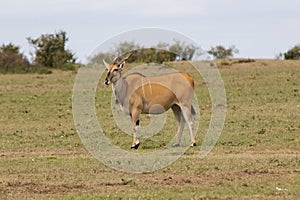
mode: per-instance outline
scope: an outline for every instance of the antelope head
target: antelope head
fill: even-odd
[[[107,73],[104,84],[105,83],[107,85],[116,83],[121,77],[121,72],[123,69],[125,65],[125,63],[135,51],[131,51],[129,55],[124,58],[119,62],[117,62],[118,58],[117,56],[113,61],[112,64],[109,64],[104,61],[106,60],[103,60],[104,65],[105,64],[107,72]]]

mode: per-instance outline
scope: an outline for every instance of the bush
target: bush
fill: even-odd
[[[284,59],[289,60],[299,60],[300,58],[300,45],[297,45],[295,46],[289,50],[285,53],[284,54]]]
[[[66,43],[68,40],[66,33],[67,32],[61,31],[54,34],[42,34],[38,39],[27,38],[28,42],[35,48],[34,59],[33,63],[30,63],[26,57],[20,51],[20,47],[12,44],[5,45],[3,44],[0,48],[0,73],[52,73],[53,68],[57,69],[68,70],[74,70],[78,68],[78,64],[75,63],[76,59],[71,51],[65,48]]]
[[[27,58],[21,53],[20,52],[20,48],[10,43],[11,44],[5,45],[3,44],[0,48],[0,69],[1,73],[25,73],[29,72],[33,70],[33,68],[30,64]]]
[[[234,56],[232,55],[239,53],[239,51],[235,46],[231,46],[227,48],[224,47],[220,45],[219,45],[215,47],[211,47],[211,48],[208,52],[208,54],[212,55],[215,59],[221,59],[230,58]]]
[[[248,58],[246,59],[239,59],[234,63],[248,63],[255,62],[255,60],[253,59]]]
[[[54,34],[45,34],[41,35],[38,39],[27,38],[28,42],[35,48],[35,57],[34,61],[36,65],[37,64],[42,65],[46,67],[60,69],[71,63],[72,64],[74,64],[76,60],[73,53],[69,50],[65,48],[68,38],[66,34],[66,32],[62,31],[59,32]]]

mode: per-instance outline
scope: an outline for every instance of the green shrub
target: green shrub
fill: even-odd
[[[289,50],[285,53],[284,54],[284,59],[289,60],[299,60],[300,58],[300,45],[297,45],[295,46]]]
[[[27,38],[28,42],[35,48],[35,58],[34,60],[35,64],[38,64],[46,67],[60,69],[66,65],[75,63],[76,59],[73,53],[65,47],[68,40],[68,38],[65,31],[61,31],[54,34],[43,34],[39,37],[35,39],[30,38]]]
[[[211,55],[216,59],[221,59],[230,58],[234,56],[232,55],[239,53],[239,51],[235,46],[231,46],[227,48],[226,48],[223,46],[219,45],[215,47],[211,47],[211,48],[207,53]]]
[[[10,43],[11,44],[5,45],[3,44],[0,48],[0,72],[3,73],[26,73],[31,71],[33,69],[32,68],[29,61],[28,60],[21,52],[20,54],[20,48]]]

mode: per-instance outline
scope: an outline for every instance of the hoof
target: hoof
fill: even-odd
[[[176,143],[171,146],[175,147],[179,147],[181,146],[177,143]]]
[[[140,144],[141,143],[138,143],[133,145],[132,144],[131,149],[138,149],[138,148]]]
[[[191,147],[197,146],[196,145],[195,141],[194,143],[191,143],[190,146]]]

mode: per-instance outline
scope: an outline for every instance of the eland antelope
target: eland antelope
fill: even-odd
[[[192,105],[192,101],[194,93],[194,82],[192,76],[183,72],[178,72],[157,76],[152,76],[148,77],[138,73],[133,73],[123,77],[121,73],[125,65],[125,63],[134,52],[131,52],[130,54],[119,62],[117,62],[118,58],[115,58],[112,64],[108,64],[103,60],[106,67],[107,73],[105,80],[106,85],[112,84],[112,89],[116,99],[115,103],[119,104],[123,112],[130,115],[133,127],[133,143],[130,149],[138,149],[140,143],[138,133],[140,122],[140,114],[161,114],[171,108],[173,112],[178,125],[178,130],[175,144],[172,146],[179,146],[185,123],[187,123],[190,131],[191,146],[196,146],[194,135],[193,115],[195,115],[195,111]]]

